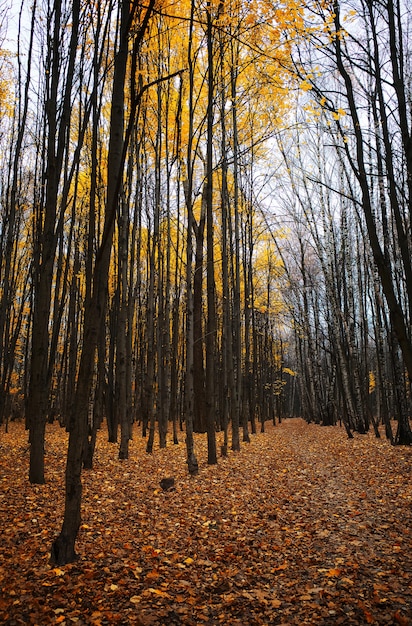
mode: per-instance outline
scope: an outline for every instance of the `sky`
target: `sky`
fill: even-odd
[[[2,45],[2,47],[13,52],[17,51],[17,43],[20,11],[22,10],[22,30],[23,38],[27,39],[29,31],[30,17],[30,5],[24,0],[23,1],[23,8],[22,6],[22,2],[17,2],[10,0],[7,2],[3,2],[0,0],[0,20],[2,16],[2,32],[4,39]]]

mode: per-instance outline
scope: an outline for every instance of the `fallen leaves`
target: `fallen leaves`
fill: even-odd
[[[329,577],[336,577],[340,576],[341,572],[341,570],[336,568],[331,568],[326,572],[326,576]]]
[[[0,622],[7,624],[137,624],[146,626],[286,624],[354,625],[359,624],[411,626],[412,582],[411,530],[412,524],[411,450],[394,448],[370,435],[348,440],[342,430],[309,425],[300,420],[289,420],[274,428],[267,424],[266,433],[253,436],[250,444],[220,460],[218,466],[207,466],[205,437],[195,436],[201,470],[196,479],[187,475],[184,443],[148,454],[144,453],[145,443],[137,432],[130,446],[130,460],[117,462],[117,447],[107,444],[105,431],[100,432],[94,470],[83,474],[84,490],[83,517],[77,549],[81,558],[74,564],[52,569],[48,563],[51,541],[60,529],[63,506],[64,454],[67,435],[57,427],[50,427],[47,437],[47,485],[35,486],[27,484],[27,437],[23,425],[11,424],[9,436],[0,432],[0,514],[3,526],[0,542]],[[158,489],[163,476],[174,476],[174,490]]]

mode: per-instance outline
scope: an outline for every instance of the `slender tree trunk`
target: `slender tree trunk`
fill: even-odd
[[[74,0],[72,7],[72,28],[66,82],[59,127],[57,115],[61,63],[59,46],[60,34],[61,0],[54,2],[54,15],[53,36],[50,40],[50,54],[51,58],[50,77],[50,95],[46,105],[47,127],[48,138],[47,143],[46,190],[43,222],[38,222],[37,259],[35,271],[33,319],[32,324],[32,354],[29,389],[26,410],[30,433],[30,463],[29,478],[31,483],[44,483],[44,439],[49,400],[50,381],[49,376],[49,328],[51,297],[56,246],[56,220],[58,200],[59,184],[67,135],[67,130],[70,120],[71,95],[78,39],[80,0]]]
[[[128,207],[126,201],[122,199],[120,203],[119,216],[119,256],[118,269],[119,273],[120,307],[117,326],[117,337],[116,372],[117,384],[116,386],[118,394],[117,403],[118,418],[121,429],[121,435],[119,451],[119,459],[129,459],[130,425],[128,407],[127,378],[127,356],[126,352],[127,340],[127,273],[129,218],[128,213]]]
[[[206,168],[205,193],[206,215],[207,260],[207,317],[206,340],[206,396],[207,418],[208,464],[217,464],[216,440],[216,421],[215,360],[216,328],[214,248],[213,203],[213,165],[212,161],[213,149],[212,139],[213,135],[214,91],[213,39],[212,34],[212,18],[210,1],[207,5],[207,38],[208,60],[208,94],[207,127]]]
[[[228,152],[225,114],[226,92],[224,70],[225,72],[224,57],[224,41],[220,41],[220,105],[222,162],[221,173],[222,180],[221,185],[221,221],[222,241],[221,246],[222,268],[221,276],[222,284],[222,321],[221,358],[221,404],[221,426],[224,432],[224,440],[221,450],[222,456],[227,456],[228,450],[228,427],[233,399],[232,394],[233,390],[228,382],[233,379],[232,331],[231,324],[231,306],[229,284],[229,245],[228,240],[229,218],[228,163]]]
[[[195,395],[194,416],[194,428],[195,432],[202,433],[206,432],[207,425],[206,412],[205,376],[204,355],[204,346],[205,342],[203,325],[203,309],[204,297],[203,290],[204,282],[203,278],[204,266],[204,237],[206,221],[206,205],[204,200],[205,196],[203,193],[202,197],[200,217],[197,224],[193,215],[192,220],[195,238],[195,254],[193,288],[193,305],[194,309],[193,316],[194,350],[194,391]]]
[[[171,400],[170,411],[173,427],[173,442],[175,445],[179,443],[178,432],[178,414],[179,408],[178,404],[179,384],[179,335],[180,304],[181,290],[181,282],[182,264],[177,254],[176,258],[174,276],[174,289],[172,309],[171,368],[170,391]],[[180,213],[181,189],[181,161],[179,157],[182,149],[181,142],[182,112],[183,79],[180,75],[179,93],[176,116],[176,134],[177,132],[176,147],[177,183],[177,199],[176,203],[177,209],[176,221],[178,226],[176,230],[176,250],[180,250],[180,231],[181,217]]]
[[[233,148],[234,208],[234,253],[233,257],[234,269],[233,291],[234,295],[233,310],[234,361],[235,365],[235,381],[232,421],[233,434],[232,449],[237,451],[240,447],[238,430],[242,420],[243,442],[249,442],[248,423],[246,416],[246,412],[242,410],[243,399],[242,394],[242,352],[241,319],[240,244],[239,169],[239,149],[237,99],[237,70],[236,66],[237,60],[233,47],[234,43],[232,47],[232,56],[230,74],[231,93],[230,94],[232,106]],[[244,419],[240,420],[243,414]]]
[[[195,476],[198,472],[198,463],[194,449],[193,425],[194,421],[194,372],[193,368],[194,348],[193,320],[194,316],[192,267],[193,263],[193,223],[193,206],[192,202],[193,188],[192,152],[193,148],[193,121],[194,87],[193,55],[192,45],[194,18],[194,1],[191,5],[188,54],[189,80],[189,130],[187,152],[187,181],[185,193],[187,211],[186,252],[186,360],[185,383],[185,405],[186,439],[187,462],[189,474]]]

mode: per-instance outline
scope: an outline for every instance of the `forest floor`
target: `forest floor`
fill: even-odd
[[[391,447],[384,437],[376,439],[372,433],[349,440],[342,428],[308,425],[301,419],[290,419],[251,437],[251,444],[243,444],[240,453],[231,452],[215,466],[207,466],[205,436],[195,436],[200,470],[198,477],[188,477],[183,432],[180,444],[146,455],[144,442],[136,430],[128,461],[117,461],[117,446],[106,442],[106,430],[100,432],[93,471],[84,472],[84,504],[77,548],[80,558],[73,564],[56,568],[49,564],[50,545],[61,528],[64,496],[64,469],[67,434],[57,425],[48,427],[46,449],[47,484],[38,486],[28,484],[28,438],[22,424],[10,423],[9,432],[0,431],[0,624],[127,625],[147,626],[202,625],[295,625],[412,624],[412,447]],[[174,476],[176,489],[165,493],[159,486],[161,478]]]

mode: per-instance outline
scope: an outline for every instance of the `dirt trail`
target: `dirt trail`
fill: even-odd
[[[47,434],[47,484],[40,487],[27,484],[27,436],[22,426],[12,425],[10,434],[0,433],[0,624],[150,625],[311,625],[332,626],[340,624],[412,625],[412,448],[392,448],[385,439],[378,440],[371,434],[348,440],[343,429],[311,425],[294,418],[251,437],[251,444],[242,444],[241,452],[219,460],[218,466],[206,466],[205,437],[195,436],[201,473],[195,479],[187,476],[184,442],[147,456],[144,442],[137,432],[130,446],[131,460],[118,462],[116,447],[106,442],[106,432],[100,433],[94,471],[84,474],[83,523],[78,543],[79,559],[74,565],[52,569],[48,562],[50,545],[61,524],[66,433],[54,426]],[[176,490],[163,493],[158,483],[166,476],[175,477]]]

